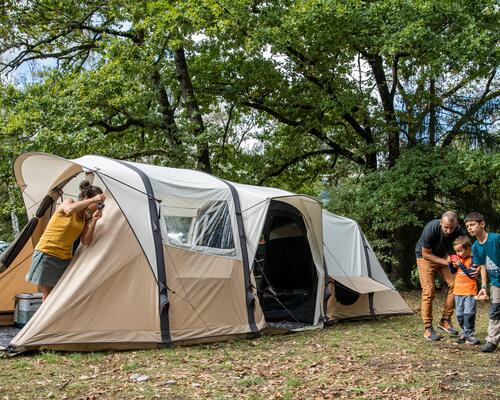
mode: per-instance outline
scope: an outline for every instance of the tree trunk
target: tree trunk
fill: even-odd
[[[384,119],[386,123],[387,136],[388,140],[388,161],[389,167],[394,166],[400,154],[399,129],[396,118],[394,106],[394,94],[389,89],[384,69],[383,60],[382,56],[379,54],[367,54],[365,56],[370,64],[382,104],[384,112]]]
[[[429,144],[434,147],[436,143],[436,128],[437,122],[436,117],[435,94],[436,96],[435,89],[435,80],[431,78],[429,88],[430,99],[429,104]]]
[[[190,76],[184,49],[182,47],[174,51],[174,58],[178,80],[181,87],[182,93],[186,106],[188,115],[190,120],[193,125],[193,134],[195,138],[198,138],[205,130],[203,121]],[[206,172],[211,173],[211,169],[208,144],[205,140],[197,141],[197,161],[199,169]]]
[[[411,277],[411,273],[416,263],[415,254],[415,246],[420,234],[419,230],[414,227],[409,226],[398,229],[394,234],[394,254],[397,260],[397,264],[395,268],[392,269],[391,279],[394,281],[401,279],[405,287],[410,289],[412,286]]]
[[[159,71],[155,70],[152,75],[153,81],[158,89],[158,100],[165,127],[166,127],[166,136],[168,141],[170,145],[174,148],[182,144],[178,138],[178,129],[175,120],[174,111],[170,104],[165,88],[161,81],[161,76]]]
[[[20,232],[19,227],[19,223],[17,215],[13,209],[11,211],[11,220],[13,233],[14,237],[16,237],[18,236]]]

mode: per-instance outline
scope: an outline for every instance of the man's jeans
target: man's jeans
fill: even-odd
[[[440,275],[446,283],[448,287],[447,297],[443,308],[442,319],[450,320],[454,309],[454,297],[453,293],[454,281],[454,277],[449,270],[447,266],[443,266],[426,260],[422,258],[416,258],[422,291],[421,311],[424,328],[432,325],[433,318],[432,311],[432,302],[435,296],[435,275],[436,273]]]

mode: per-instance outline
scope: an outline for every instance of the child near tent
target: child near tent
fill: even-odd
[[[465,236],[459,236],[453,242],[453,248],[456,254],[448,257],[448,268],[452,274],[456,274],[453,292],[455,300],[455,309],[458,322],[462,332],[457,340],[457,343],[464,343],[472,345],[477,345],[481,342],[474,337],[475,322],[476,316],[476,301],[474,297],[477,295],[477,269],[472,263],[471,241]]]
[[[103,203],[106,197],[99,187],[91,185],[89,181],[85,180],[80,185],[80,193],[77,202],[70,198],[66,199],[57,207],[35,249],[31,265],[25,280],[41,287],[43,302],[45,300],[70,263],[73,255],[73,244],[79,237],[82,244],[89,245],[92,240],[96,223],[102,216]]]
[[[500,342],[500,234],[486,231],[485,226],[485,220],[483,215],[477,212],[472,212],[465,218],[465,224],[469,234],[477,239],[472,247],[473,257],[473,262],[481,267],[481,272],[482,286],[478,296],[487,296],[487,283],[489,278],[491,304],[488,327],[488,334],[484,345],[481,350],[484,352],[494,352]]]

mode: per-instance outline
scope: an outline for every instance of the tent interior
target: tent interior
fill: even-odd
[[[308,325],[313,324],[318,281],[318,277],[307,238],[307,231],[302,216],[296,208],[283,202],[273,200],[270,204],[262,234],[262,239],[255,258],[254,267],[254,274],[257,284],[257,289],[260,303],[267,323],[288,323],[302,325]]]

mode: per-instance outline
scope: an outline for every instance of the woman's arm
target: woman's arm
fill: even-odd
[[[98,210],[93,213],[93,214],[91,218],[85,223],[83,231],[80,238],[82,244],[86,246],[90,245],[92,241],[96,224],[98,219],[102,218],[102,210]]]
[[[94,203],[102,202],[106,198],[104,194],[99,194],[89,199],[85,199],[80,201],[76,201],[69,199],[64,200],[62,204],[58,207],[58,211],[68,216],[80,211],[84,210],[90,205]]]

